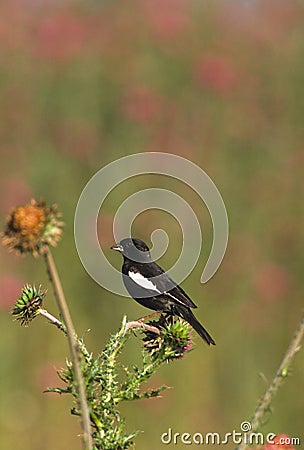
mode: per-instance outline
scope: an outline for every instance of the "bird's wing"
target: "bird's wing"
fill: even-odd
[[[164,271],[159,265],[154,262],[142,265],[140,269],[140,276],[136,274],[138,283],[141,276],[141,286],[154,291],[156,295],[162,294],[166,295],[176,302],[181,304],[190,308],[195,308],[197,307],[181,287],[176,284]]]
[[[197,308],[197,307],[185,292],[181,287],[177,286],[176,287],[172,289],[169,291],[165,292],[166,294],[167,295],[179,303],[180,303],[190,308]]]
[[[154,295],[159,295],[161,292],[153,282],[148,278],[147,278],[138,271],[135,271],[135,270],[131,268],[128,272],[129,277],[138,285],[142,288],[149,291],[152,291]]]

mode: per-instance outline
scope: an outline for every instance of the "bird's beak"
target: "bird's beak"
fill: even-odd
[[[121,244],[115,244],[112,246],[111,247],[112,250],[116,250],[122,252],[123,250],[123,248]]]

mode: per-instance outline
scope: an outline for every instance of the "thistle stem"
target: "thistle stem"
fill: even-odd
[[[286,377],[288,373],[289,368],[297,352],[299,351],[304,333],[304,313],[303,313],[293,337],[286,352],[274,377],[271,383],[265,392],[257,407],[251,420],[251,429],[249,435],[257,431],[261,423],[261,420],[268,409],[276,393]],[[244,442],[236,449],[239,450],[246,450],[249,445]]]
[[[39,308],[39,314],[47,319],[59,329],[65,332],[66,335],[66,331],[64,326],[61,321],[47,311],[47,310]]]
[[[71,358],[76,380],[76,387],[79,397],[79,403],[81,414],[81,424],[83,432],[83,448],[86,450],[92,450],[93,446],[91,432],[90,419],[90,415],[86,397],[85,387],[81,372],[78,343],[75,330],[66,300],[56,265],[49,247],[46,247],[44,254],[46,264],[49,277],[53,287],[54,293],[61,316],[66,327],[66,331],[70,350]]]

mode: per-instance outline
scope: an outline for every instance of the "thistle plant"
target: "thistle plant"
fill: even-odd
[[[134,439],[139,431],[129,433],[125,432],[125,419],[121,417],[119,410],[119,404],[124,401],[140,400],[159,396],[160,392],[167,388],[163,385],[149,390],[142,390],[142,384],[149,380],[161,364],[183,357],[191,348],[191,340],[189,326],[180,319],[173,321],[161,315],[159,320],[144,324],[138,321],[130,322],[124,316],[120,329],[111,336],[105,347],[96,357],[87,350],[83,339],[77,339],[82,378],[84,382],[87,402],[90,415],[91,433],[93,448],[97,450],[114,450],[126,449],[134,444]],[[67,331],[63,323],[54,316],[41,307],[47,293],[43,289],[27,284],[23,289],[12,311],[16,319],[22,325],[29,325],[32,320],[40,315],[46,318],[66,335]],[[79,394],[76,388],[77,382],[72,362],[68,360],[65,368],[57,372],[58,376],[64,383],[65,387],[50,387],[45,391],[61,394],[69,394],[73,397],[74,403],[70,413],[77,416],[81,416]],[[119,356],[130,338],[137,338],[133,331],[136,327],[143,335],[143,339],[141,365],[133,365],[132,368],[122,366],[119,361]],[[123,367],[123,371],[119,370]]]
[[[2,235],[2,243],[18,253],[29,253],[36,257],[43,256],[62,320],[58,319],[44,308],[47,291],[40,286],[38,288],[28,283],[24,287],[12,310],[13,317],[23,326],[28,326],[35,317],[42,316],[59,329],[68,340],[71,359],[67,360],[65,368],[57,372],[60,379],[64,383],[64,387],[50,387],[46,391],[72,395],[73,400],[72,415],[80,416],[84,449],[93,450],[122,450],[134,445],[134,439],[139,431],[128,433],[125,429],[125,418],[121,417],[119,409],[120,402],[152,398],[158,396],[167,387],[163,385],[149,390],[144,390],[142,386],[155,372],[161,365],[170,361],[182,358],[192,347],[191,334],[187,323],[180,319],[173,319],[162,315],[156,320],[145,323],[141,321],[127,321],[127,317],[123,318],[121,326],[110,338],[102,351],[96,357],[88,351],[83,340],[76,335],[58,272],[49,246],[55,246],[61,238],[63,226],[56,205],[46,206],[44,201],[39,202],[32,200],[29,204],[14,209],[7,219],[6,229]],[[141,364],[130,367],[121,366],[119,357],[129,339],[139,339],[138,334],[142,335]],[[135,328],[140,332],[134,333]]]
[[[31,321],[40,313],[40,308],[42,304],[44,298],[46,294],[46,290],[42,290],[41,285],[37,288],[29,284],[26,284],[23,289],[21,295],[17,300],[12,311],[12,315],[17,317],[16,318],[20,323],[22,325],[28,326]]]
[[[13,209],[6,219],[7,223],[6,228],[2,236],[3,245],[7,246],[10,251],[14,251],[23,254],[29,253],[37,257],[45,252],[46,247],[52,246],[56,246],[60,240],[62,235],[63,223],[60,219],[62,215],[58,212],[57,205],[46,206],[45,200],[37,201],[33,199],[27,204]]]

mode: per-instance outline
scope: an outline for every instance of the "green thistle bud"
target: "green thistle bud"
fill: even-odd
[[[29,324],[39,313],[42,303],[47,291],[42,289],[40,285],[37,289],[34,285],[26,284],[23,288],[21,295],[17,300],[12,311],[12,315],[15,316],[17,321],[22,325],[28,326]]]
[[[154,326],[160,329],[160,334],[158,335],[149,331],[145,331],[144,345],[145,350],[149,353],[153,360],[168,361],[181,358],[191,349],[192,345],[191,333],[188,324],[180,319],[161,315],[158,321],[149,322],[149,324]]]

